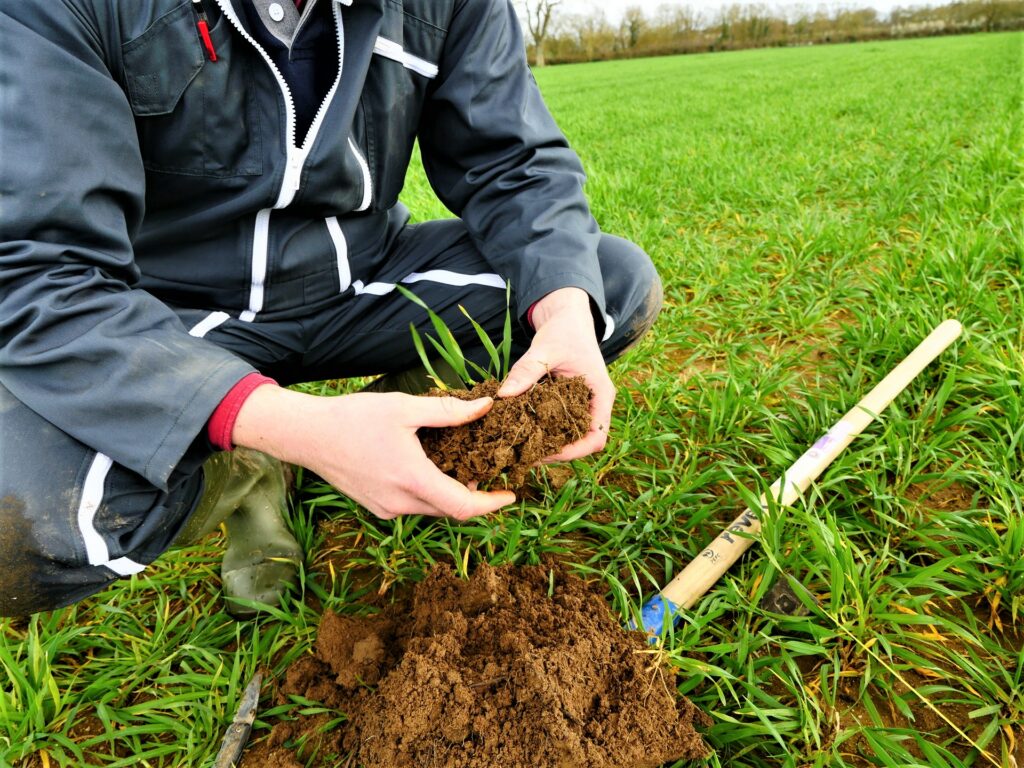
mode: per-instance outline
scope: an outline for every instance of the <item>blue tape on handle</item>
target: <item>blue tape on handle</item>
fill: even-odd
[[[660,636],[666,627],[674,625],[678,617],[677,611],[678,606],[659,593],[648,600],[641,609],[641,616],[642,628],[653,640]],[[630,629],[637,629],[635,622],[630,621]]]

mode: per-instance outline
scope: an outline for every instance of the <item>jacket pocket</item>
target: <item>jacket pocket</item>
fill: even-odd
[[[386,4],[360,100],[355,127],[357,142],[366,147],[366,156],[372,177],[377,184],[374,199],[378,210],[394,206],[404,185],[406,168],[411,158],[421,109],[429,89],[437,76],[446,32],[441,26],[451,15],[450,3],[431,0],[412,9],[418,14],[434,20],[423,20],[394,2]]]
[[[249,63],[231,32],[227,18],[220,17],[210,32],[217,54],[217,62],[209,61],[201,43],[191,0],[185,0],[154,23],[141,35],[122,46],[126,93],[133,111],[145,168],[153,172],[220,177],[262,174],[262,161],[258,112]]]

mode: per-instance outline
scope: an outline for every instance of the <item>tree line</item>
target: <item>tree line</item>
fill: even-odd
[[[872,8],[852,9],[794,6],[782,11],[760,4],[731,4],[709,13],[684,5],[665,4],[650,16],[637,6],[627,7],[617,25],[609,21],[601,9],[585,14],[560,12],[560,0],[520,0],[519,11],[529,36],[528,51],[535,65],[728,50],[775,46],[792,46],[989,31],[1024,29],[1024,0],[972,0],[933,7],[897,8],[883,16]]]

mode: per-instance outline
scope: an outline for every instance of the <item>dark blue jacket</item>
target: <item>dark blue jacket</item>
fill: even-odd
[[[516,287],[518,315],[550,290],[571,285],[585,289],[603,312],[604,296],[595,252],[599,233],[582,194],[583,170],[544,106],[527,65],[518,21],[506,0],[332,0],[339,44],[339,76],[301,146],[296,145],[293,108],[281,75],[253,40],[240,7],[227,0],[205,0],[218,61],[210,61],[198,34],[191,0],[48,0],[0,4],[0,382],[49,422],[160,487],[190,446],[197,446],[209,415],[225,394],[251,368],[236,357],[188,331],[193,319],[220,312],[248,321],[301,315],[345,291],[381,257],[383,238],[408,216],[397,200],[417,137],[430,182],[443,203],[462,219],[487,260]]]

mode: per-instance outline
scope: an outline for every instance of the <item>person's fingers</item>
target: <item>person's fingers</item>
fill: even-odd
[[[513,492],[505,490],[499,491],[472,491],[466,501],[460,508],[445,514],[449,517],[459,520],[466,520],[474,517],[481,516],[491,513],[516,502],[516,497]]]
[[[472,491],[453,480],[460,490],[451,489],[435,490],[428,493],[429,499],[408,495],[403,499],[386,504],[377,504],[370,502],[361,502],[378,518],[388,520],[407,515],[423,515],[433,517],[447,517],[460,520],[464,520],[491,513],[516,501],[514,493],[507,491]]]
[[[426,507],[422,514],[449,517],[462,520],[490,513],[516,501],[515,494],[509,491],[487,491],[471,490],[453,478],[441,472],[429,461],[429,469],[424,467],[424,474],[415,492]]]
[[[514,364],[510,370],[508,375],[497,392],[497,397],[511,397],[524,393],[541,379],[550,370],[548,365],[527,353]]]
[[[589,430],[578,440],[566,446],[559,452],[542,460],[543,464],[568,461],[584,457],[603,450],[607,442],[609,432],[612,409],[616,390],[609,377],[596,377],[588,376],[587,380],[592,392],[592,397],[590,410],[591,422]]]
[[[417,427],[441,427],[456,426],[476,420],[486,414],[493,405],[493,398],[486,397],[468,401],[453,397],[413,397],[408,405],[412,423]]]
[[[592,419],[591,430],[608,434],[616,392],[615,387],[608,376],[604,375],[595,381],[595,377],[587,376],[587,382],[591,389],[592,395],[590,410]]]

